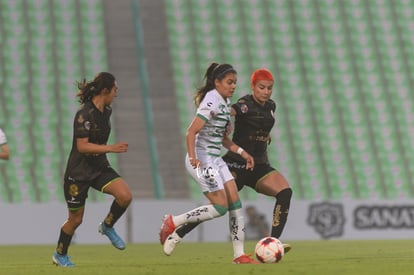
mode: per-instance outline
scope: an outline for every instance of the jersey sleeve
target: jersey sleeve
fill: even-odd
[[[3,145],[7,143],[7,139],[5,134],[0,128],[0,145]]]
[[[197,110],[197,114],[196,115],[205,121],[207,121],[211,119],[217,112],[218,104],[216,99],[211,96],[210,97],[208,92],[205,97],[200,104]]]
[[[231,108],[232,107],[236,112],[236,115],[240,115],[245,114],[248,110],[248,104],[245,98],[243,97],[238,100],[237,101],[236,103],[232,104]]]
[[[76,113],[74,121],[74,137],[77,138],[82,138],[89,137],[89,133],[91,125],[90,118],[90,117],[86,111],[85,113],[82,109]]]
[[[276,105],[275,101],[274,101],[271,99],[270,98],[268,102],[270,106],[270,108],[274,113],[276,110]]]

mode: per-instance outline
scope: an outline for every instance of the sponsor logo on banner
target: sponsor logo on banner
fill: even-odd
[[[313,226],[316,231],[322,238],[326,239],[334,237],[339,237],[343,235],[345,221],[345,217],[342,204],[338,203],[334,203],[322,202],[324,203],[311,204],[309,208],[309,212],[307,221],[309,225]]]
[[[354,227],[358,229],[384,229],[388,228],[395,229],[401,229],[414,228],[414,205],[410,205],[388,206],[384,205],[380,206],[369,206],[363,205],[355,208],[354,213]]]

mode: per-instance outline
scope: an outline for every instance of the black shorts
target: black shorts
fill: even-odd
[[[69,210],[75,210],[84,207],[86,200],[88,196],[88,191],[90,187],[102,192],[105,187],[114,180],[121,177],[112,167],[108,166],[102,172],[98,177],[93,180],[89,181],[77,181],[70,177],[64,178],[64,194],[67,205]]]
[[[232,174],[236,182],[239,192],[244,186],[248,186],[255,190],[256,190],[256,185],[259,181],[272,172],[277,171],[276,169],[272,167],[268,164],[255,164],[253,171],[249,170],[246,170],[246,166],[245,162],[238,162],[231,158],[224,156],[223,158]]]

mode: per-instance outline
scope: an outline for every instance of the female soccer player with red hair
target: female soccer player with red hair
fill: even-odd
[[[234,177],[240,191],[246,185],[257,192],[268,196],[275,197],[275,203],[273,211],[273,218],[271,232],[271,237],[280,238],[287,220],[292,194],[292,190],[284,176],[278,171],[270,165],[267,154],[267,147],[270,142],[270,132],[274,126],[275,120],[274,115],[276,107],[275,103],[271,98],[274,81],[273,74],[267,69],[261,68],[254,71],[251,76],[251,87],[252,93],[241,97],[236,103],[232,105],[231,113],[235,118],[235,123],[233,136],[232,140],[254,157],[255,166],[253,170],[246,170],[244,160],[237,155],[230,151],[223,157]],[[290,251],[290,246],[285,244],[285,252]]]

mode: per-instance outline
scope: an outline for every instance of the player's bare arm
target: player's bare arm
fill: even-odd
[[[202,129],[205,124],[205,121],[199,117],[196,116],[191,123],[187,130],[186,135],[186,139],[187,151],[190,163],[195,168],[200,165],[200,161],[197,158],[195,151],[195,137],[200,130]]]
[[[223,139],[223,146],[229,150],[230,151],[238,154],[246,160],[246,169],[249,170],[253,170],[254,168],[254,158],[247,152],[241,147],[236,144],[226,135]]]
[[[9,148],[7,144],[5,144],[0,146],[0,159],[7,160],[9,160],[10,157]]]
[[[88,139],[89,138],[78,138],[77,141],[77,148],[80,153],[87,154],[94,154],[115,153],[120,153],[127,152],[128,148],[128,143],[124,142],[120,142],[115,144],[105,145],[107,144],[98,144],[90,143]]]

